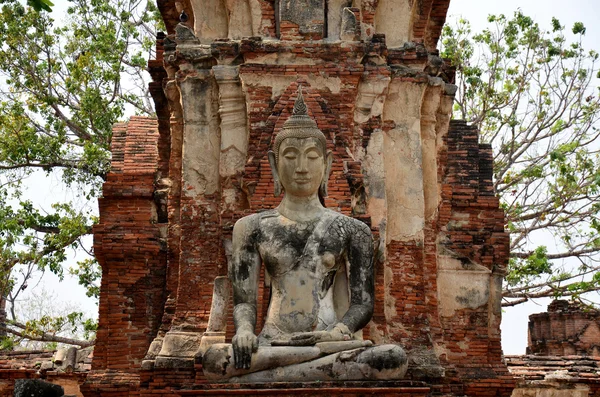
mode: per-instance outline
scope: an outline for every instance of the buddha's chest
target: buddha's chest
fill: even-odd
[[[268,228],[263,228],[258,244],[258,250],[266,269],[271,277],[276,278],[285,274],[301,274],[306,272],[319,279],[326,277],[328,273],[335,272],[345,259],[345,246],[346,239],[344,235],[328,230],[324,233],[315,233],[315,225],[282,224],[278,222],[272,222]]]

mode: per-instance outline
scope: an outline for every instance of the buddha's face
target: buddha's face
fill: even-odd
[[[280,181],[286,193],[298,197],[307,197],[316,194],[323,179],[326,171],[326,156],[319,142],[316,138],[286,138],[281,144],[279,148],[277,169]]]

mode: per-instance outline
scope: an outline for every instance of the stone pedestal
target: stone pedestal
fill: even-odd
[[[425,397],[432,392],[430,387],[423,383],[407,381],[397,382],[363,382],[317,383],[306,382],[301,384],[293,383],[280,383],[262,384],[258,387],[254,385],[229,385],[225,387],[205,386],[192,390],[180,390],[176,392],[179,396],[227,396],[242,395],[250,397],[259,396],[277,396],[281,397],[294,396],[341,396],[348,397],[371,396]]]

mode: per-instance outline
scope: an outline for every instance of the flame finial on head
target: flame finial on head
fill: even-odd
[[[302,87],[300,84],[298,88],[298,93],[294,106],[292,114],[295,115],[308,115],[307,112],[307,107],[303,99],[302,92]]]

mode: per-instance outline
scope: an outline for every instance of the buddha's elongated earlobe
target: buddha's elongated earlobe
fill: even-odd
[[[277,169],[277,165],[275,153],[272,151],[268,151],[268,159],[272,173],[273,177],[274,187],[274,196],[277,197],[281,195],[282,189]]]
[[[326,179],[322,181],[319,188],[319,193],[321,197],[327,197],[328,195],[327,187],[328,183],[327,179]]]
[[[319,190],[321,197],[327,197],[328,195],[328,180],[330,176],[332,162],[333,160],[333,155],[331,151],[328,151],[326,157],[326,164],[324,173],[323,178],[320,185]]]
[[[281,183],[278,181],[280,180],[274,180],[274,195],[275,197],[279,197],[281,194],[282,190]]]

